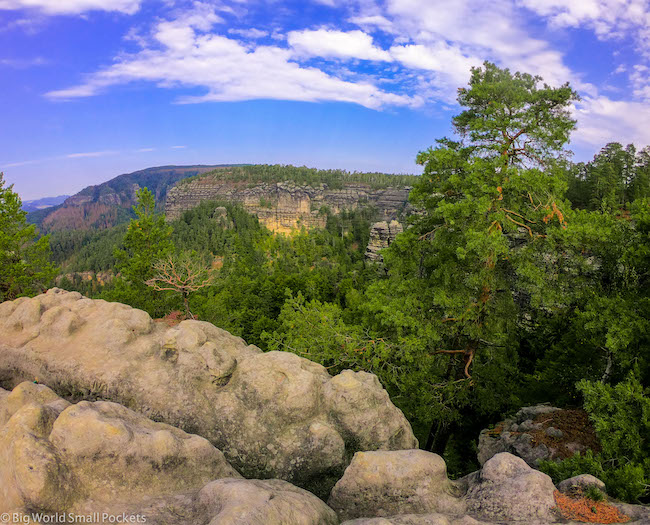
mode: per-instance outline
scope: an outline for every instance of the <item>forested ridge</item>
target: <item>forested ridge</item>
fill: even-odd
[[[576,124],[568,109],[578,96],[568,85],[553,89],[532,75],[513,73],[487,63],[473,70],[469,85],[459,90],[460,113],[453,119],[455,138],[442,138],[416,158],[424,173],[418,177],[328,172],[283,166],[245,166],[219,171],[211,175],[252,183],[292,180],[298,184],[339,184],[347,180],[386,188],[394,182],[413,187],[409,199],[414,209],[402,234],[384,251],[382,264],[369,263],[364,257],[374,210],[368,208],[328,215],[326,229],[300,230],[290,235],[273,235],[240,206],[229,202],[205,202],[168,225],[156,211],[157,202],[149,189],[140,189],[131,223],[100,232],[57,232],[40,240],[40,250],[49,239],[52,260],[63,272],[112,270],[116,277],[108,284],[64,280],[58,284],[93,297],[127,303],[160,318],[175,310],[215,324],[266,350],[287,350],[324,364],[333,373],[349,368],[374,372],[413,426],[423,447],[444,455],[452,475],[459,476],[476,469],[476,441],[479,431],[523,406],[545,401],[561,407],[585,406],[603,448],[542,467],[556,479],[588,471],[605,481],[611,494],[629,501],[647,501],[650,473],[650,149],[609,143],[588,163],[572,163],[566,145]],[[3,286],[0,300],[33,293],[35,289]],[[0,235],[0,248],[6,259],[12,239]],[[167,282],[167,291],[155,290],[154,282]]]
[[[212,177],[221,181],[255,183],[266,183],[289,182],[299,185],[318,186],[322,184],[326,185],[331,189],[340,189],[349,184],[365,184],[374,189],[381,189],[391,187],[397,187],[412,186],[419,178],[414,175],[403,175],[380,173],[350,172],[338,169],[327,170],[278,164],[279,165],[244,165],[217,169],[209,173],[186,178],[180,181],[177,186],[182,187],[198,179]]]

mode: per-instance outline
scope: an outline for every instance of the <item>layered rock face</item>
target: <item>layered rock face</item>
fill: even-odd
[[[382,221],[375,223],[371,226],[369,243],[366,250],[365,257],[370,260],[376,262],[383,262],[383,258],[380,254],[380,250],[387,248],[394,241],[398,234],[403,233],[403,226],[396,220],[389,221]]]
[[[228,461],[244,476],[254,478],[278,478],[290,481],[326,496],[357,450],[406,449],[418,446],[406,417],[393,405],[375,375],[347,371],[334,377],[330,376],[324,367],[290,353],[278,352],[265,353],[209,323],[187,320],[173,328],[152,321],[147,313],[121,304],[87,299],[76,293],[53,289],[46,294],[0,304],[0,382],[5,388],[36,379],[68,399],[106,399],[117,402],[154,420],[163,422],[204,437],[223,452]]]
[[[332,189],[324,184],[314,187],[306,185],[297,185],[291,182],[261,183],[251,187],[248,182],[237,182],[220,180],[218,174],[204,177],[171,188],[167,194],[165,212],[167,220],[179,219],[183,212],[199,205],[202,200],[224,200],[240,202],[250,212],[257,215],[261,223],[273,231],[286,233],[300,227],[324,227],[327,217],[320,210],[325,205],[333,212],[355,209],[362,206],[371,206],[377,209],[380,218],[388,221],[395,218],[406,208],[410,187],[376,189],[364,184],[350,184],[341,189]]]

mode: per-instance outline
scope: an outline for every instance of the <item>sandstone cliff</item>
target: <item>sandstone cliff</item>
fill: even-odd
[[[397,218],[407,207],[408,196],[411,188],[407,186],[399,187],[373,188],[370,184],[356,183],[345,184],[342,188],[333,188],[323,183],[315,185],[299,184],[290,181],[253,183],[245,181],[228,180],[218,171],[186,183],[177,185],[169,190],[166,201],[165,214],[168,221],[178,219],[184,211],[194,208],[206,200],[224,200],[240,202],[250,212],[257,215],[261,223],[273,231],[285,233],[300,227],[324,227],[327,218],[322,207],[327,207],[333,212],[355,209],[364,206],[371,206],[377,210],[378,219],[389,220]]]

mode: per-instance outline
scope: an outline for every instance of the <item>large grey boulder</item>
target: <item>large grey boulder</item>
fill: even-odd
[[[555,506],[554,492],[555,487],[550,477],[529,467],[522,459],[507,453],[499,453],[486,462],[479,474],[469,481],[469,489],[465,497],[469,513],[479,519],[490,521],[522,522],[530,523],[536,520],[553,521],[554,517],[551,511]]]
[[[281,480],[220,479],[207,484],[197,492],[173,494],[138,504],[112,506],[110,511],[111,515],[144,516],[147,524],[160,525],[188,525],[192,524],[221,525],[338,525],[339,521],[335,513],[320,499],[311,493]]]
[[[374,517],[413,513],[424,514],[436,512],[446,514],[463,515],[465,508],[457,488],[447,477],[445,462],[439,455],[420,450],[403,450],[399,451],[357,452],[350,465],[332,490],[328,503],[337,513],[342,520],[364,517]]]
[[[2,408],[10,417],[0,428],[0,512],[27,512],[36,508],[45,512],[64,513],[79,508],[91,508],[96,512],[104,512],[115,503],[140,501],[166,494],[199,489],[212,480],[224,477],[240,477],[220,452],[206,440],[161,423],[156,423],[119,405],[108,402],[81,402],[73,406],[58,397],[46,387],[24,382],[3,400]]]
[[[313,494],[280,480],[244,480],[227,462],[221,453],[206,440],[161,423],[156,423],[120,405],[109,402],[82,402],[73,405],[61,399],[49,388],[31,383],[23,383],[10,392],[0,391],[0,409],[8,418],[0,427],[0,513],[21,514],[26,521],[32,512],[84,517],[84,523],[106,523],[101,515],[133,517],[149,524],[182,525],[189,523],[212,523],[222,525],[337,525],[339,521],[334,511]],[[94,521],[88,521],[88,516],[98,516]]]
[[[278,352],[265,353],[207,322],[184,321],[174,328],[152,321],[148,314],[122,304],[84,298],[79,293],[53,289],[46,294],[0,304],[0,384],[8,387],[37,379],[67,399],[108,400],[117,402],[154,420],[163,422],[204,437],[223,452],[230,463],[247,478],[280,478],[310,489],[325,497],[357,450],[407,449],[417,447],[417,441],[405,416],[394,406],[376,378],[370,374],[346,372],[332,378],[324,367],[290,353]]]

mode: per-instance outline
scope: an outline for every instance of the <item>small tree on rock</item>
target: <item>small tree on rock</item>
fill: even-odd
[[[157,291],[172,291],[178,293],[182,296],[186,315],[187,318],[194,319],[189,306],[189,300],[190,294],[213,283],[214,275],[212,269],[208,268],[198,260],[187,253],[179,255],[169,255],[155,263],[153,267],[154,277],[146,281],[146,285]]]

